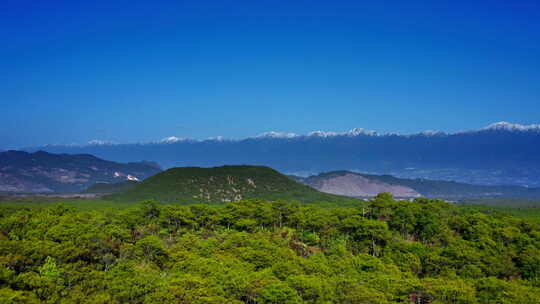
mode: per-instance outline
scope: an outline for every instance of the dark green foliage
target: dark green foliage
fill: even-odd
[[[350,201],[354,200],[319,192],[309,187],[294,181],[286,176],[268,167],[258,166],[223,166],[214,168],[184,167],[170,169],[151,177],[127,191],[110,196],[111,199],[122,201],[137,201],[150,199],[162,202],[170,202],[186,204],[191,203],[220,203],[252,198],[262,198],[270,200],[292,200],[306,202],[325,201],[329,202]]]
[[[521,219],[499,213],[486,214],[435,200],[397,201],[387,194],[382,194],[367,202],[359,202],[350,207],[321,207],[288,202],[251,199],[214,206],[204,205],[169,205],[148,201],[120,210],[105,208],[89,211],[58,205],[42,208],[14,207],[0,207],[0,303],[345,303],[537,303],[540,298],[540,221],[532,219]]]
[[[493,198],[491,199],[469,199],[458,202],[461,208],[484,213],[486,214],[499,213],[504,213],[506,214],[524,218],[535,218],[540,219],[540,199],[508,198]]]

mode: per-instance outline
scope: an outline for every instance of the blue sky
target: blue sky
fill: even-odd
[[[1,111],[0,149],[56,143],[83,143],[93,139],[127,142],[156,140],[168,136],[203,138],[212,136],[245,137],[272,130],[301,133],[317,130],[342,131],[359,127],[385,132],[409,133],[430,129],[453,131],[478,128],[500,120],[526,124],[540,123],[540,4],[535,1],[253,1],[113,1],[43,1],[5,0],[0,2],[0,104]]]

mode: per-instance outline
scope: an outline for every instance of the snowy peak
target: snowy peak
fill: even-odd
[[[376,131],[363,129],[364,128],[355,128],[345,133],[345,135],[352,136],[364,135],[375,136],[379,135]]]
[[[314,131],[307,134],[308,137],[312,136],[315,137],[331,137],[339,135],[339,133],[333,132],[322,131],[318,130],[319,131]]]
[[[101,140],[95,139],[93,140],[91,140],[86,144],[96,146],[110,145],[114,145],[116,143],[112,141]]]
[[[308,137],[325,137],[346,136],[350,136],[352,137],[362,135],[373,136],[377,136],[382,135],[377,132],[372,130],[368,130],[363,128],[355,128],[345,132],[338,132],[320,131],[315,131],[311,132],[306,135]]]
[[[172,136],[164,138],[159,141],[161,143],[174,143],[181,142],[189,140],[188,138],[182,138],[174,136]]]
[[[436,136],[447,135],[447,133],[445,132],[440,131],[436,130],[425,130],[427,131],[423,131],[415,135],[432,136]]]
[[[233,141],[233,140],[226,138],[222,136],[218,136],[214,137],[210,137],[207,139],[203,141],[213,141],[220,142],[229,141]]]
[[[299,135],[295,133],[289,133],[281,132],[269,131],[271,132],[266,132],[251,138],[291,138],[298,137]]]
[[[481,130],[488,130],[507,131],[518,131],[522,132],[527,131],[540,131],[540,125],[538,124],[524,125],[502,121],[503,122],[499,122],[491,124]]]

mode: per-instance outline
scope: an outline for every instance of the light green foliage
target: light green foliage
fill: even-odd
[[[44,264],[39,268],[39,272],[41,276],[48,279],[52,281],[57,281],[60,277],[61,273],[56,264],[55,260],[49,256],[46,259]]]
[[[460,208],[440,201],[421,199],[412,202],[395,200],[386,193],[369,201],[346,207],[305,205],[283,201],[272,202],[256,199],[234,202],[219,206],[199,205],[163,205],[150,200],[125,209],[104,208],[93,210],[76,209],[67,204],[36,208],[0,206],[0,303],[192,303],[203,304],[226,303],[344,303],[479,303],[537,303],[540,298],[540,222],[532,219],[521,219],[498,213],[486,214],[470,208]]]

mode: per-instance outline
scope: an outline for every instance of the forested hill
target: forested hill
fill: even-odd
[[[540,297],[540,221],[516,218],[496,213],[488,214],[460,209],[454,205],[432,200],[396,201],[387,195],[380,195],[369,202],[360,202],[352,208],[322,208],[318,206],[253,200],[228,203],[223,206],[162,204],[147,202],[125,210],[104,210],[78,211],[61,205],[45,208],[20,208],[0,206],[0,303],[194,303],[271,304],[334,303],[338,304],[367,303],[381,304],[400,303],[477,304],[538,304]]]
[[[149,178],[124,192],[109,196],[111,199],[125,201],[137,201],[151,199],[162,202],[193,203],[219,203],[235,201],[250,198],[260,198],[274,200],[295,200],[305,202],[320,202],[325,201],[329,202],[349,199],[344,197],[323,193],[297,182],[269,167],[257,166],[223,166],[211,168],[187,167],[172,168]]]
[[[416,197],[421,196],[433,198],[451,199],[494,197],[517,197],[540,198],[540,188],[531,188],[516,186],[485,186],[446,181],[422,179],[413,179],[399,178],[389,175],[375,175],[351,172],[349,171],[333,171],[319,174],[305,178],[294,176],[290,177],[323,192],[355,197],[370,196],[374,196],[381,192],[388,192],[398,197]]]
[[[119,163],[105,160],[86,154],[71,155],[67,154],[54,154],[41,151],[30,153],[19,151],[0,152],[0,192],[23,193],[79,192],[98,182],[113,183],[128,180],[142,180],[161,171],[160,167],[156,163],[148,162]]]

